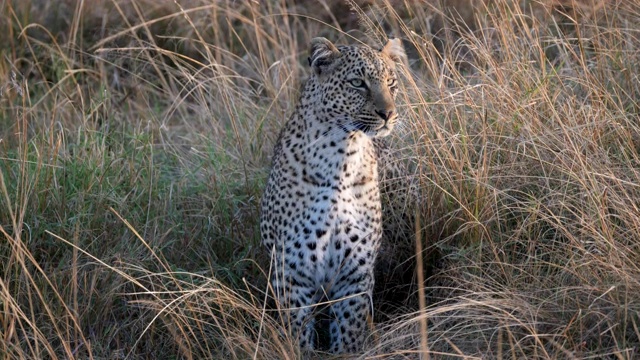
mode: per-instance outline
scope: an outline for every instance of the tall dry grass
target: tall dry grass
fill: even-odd
[[[258,205],[276,135],[294,105],[299,86],[306,76],[306,46],[312,37],[323,35],[337,42],[381,43],[388,33],[403,38],[411,57],[400,102],[405,121],[390,140],[417,185],[398,220],[416,213],[423,252],[416,256],[413,235],[385,245],[384,262],[403,275],[395,280],[404,300],[379,293],[376,331],[361,358],[637,358],[640,350],[640,257],[638,81],[640,2],[483,1],[473,5],[407,2],[351,2],[352,11],[341,2],[140,1],[0,1],[0,238],[0,354],[15,359],[228,358],[296,359],[301,356],[269,304],[264,256],[258,243]],[[426,282],[419,287],[412,274],[416,258],[422,258]],[[426,296],[427,307],[419,308],[417,291]]]

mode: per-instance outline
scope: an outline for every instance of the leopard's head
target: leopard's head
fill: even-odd
[[[364,45],[336,46],[327,39],[321,37],[311,40],[309,62],[313,72],[312,78],[315,77],[316,88],[314,92],[320,96],[314,100],[315,109],[325,118],[335,122],[338,127],[346,131],[362,131],[368,135],[378,137],[388,135],[396,124],[398,117],[395,101],[398,91],[396,65],[407,58],[400,39],[389,40],[383,48],[379,50]]]

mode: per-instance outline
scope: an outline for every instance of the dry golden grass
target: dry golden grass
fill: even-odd
[[[601,358],[632,359],[640,356],[640,80],[640,3],[636,1],[478,1],[470,12],[410,1],[356,1],[349,7],[341,2],[152,0],[41,1],[0,1],[0,199],[0,354],[10,359],[206,359],[300,359],[294,341],[283,331],[268,300],[267,272],[257,230],[258,206],[274,140],[296,101],[297,90],[306,75],[306,47],[312,36],[327,36],[336,42],[380,44],[388,33],[403,39],[410,55],[400,106],[406,120],[391,140],[409,168],[418,194],[407,209],[417,209],[421,254],[414,254],[413,236],[386,247],[385,262],[404,269],[423,268],[424,284],[411,277],[397,280],[409,293],[402,301],[380,297],[377,330],[361,358],[509,358],[546,359]],[[419,308],[418,294],[425,297],[427,306]]]

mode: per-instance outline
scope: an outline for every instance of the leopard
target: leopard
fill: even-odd
[[[374,268],[383,230],[378,162],[380,140],[391,133],[399,118],[396,102],[400,69],[406,61],[406,55],[401,39],[389,39],[381,49],[362,44],[337,46],[322,36],[310,41],[308,63],[311,70],[294,110],[282,129],[274,147],[271,169],[260,205],[260,223],[261,243],[268,251],[271,261],[270,285],[286,323],[302,351],[313,351],[317,348],[316,309],[321,304],[328,304],[329,321],[328,328],[329,352],[336,354],[359,352],[363,350],[373,315]]]

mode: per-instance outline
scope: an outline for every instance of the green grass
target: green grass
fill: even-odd
[[[268,296],[268,262],[258,240],[259,203],[275,138],[293,107],[306,73],[306,49],[310,39],[321,34],[339,43],[381,43],[388,33],[403,38],[410,56],[399,104],[405,120],[391,140],[417,186],[407,198],[402,188],[390,195],[392,201],[409,198],[412,203],[394,207],[393,222],[399,236],[385,245],[381,263],[389,269],[388,287],[377,295],[377,331],[360,358],[417,358],[427,350],[431,358],[601,358],[634,359],[640,354],[640,144],[638,68],[640,64],[640,2],[580,2],[563,8],[559,2],[511,1],[449,2],[443,7],[408,2],[352,3],[353,12],[340,1],[317,2],[159,1],[42,1],[0,1],[0,199],[0,355],[13,359],[223,359],[300,359],[295,343],[279,324]],[[415,208],[420,220],[417,231],[404,223],[413,213]],[[424,255],[414,253],[414,234],[423,240]],[[426,281],[419,285],[413,268],[423,270]],[[428,306],[419,308],[419,292],[425,294]]]

